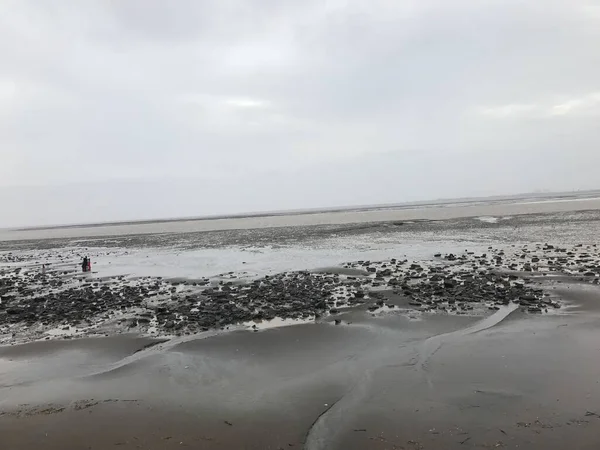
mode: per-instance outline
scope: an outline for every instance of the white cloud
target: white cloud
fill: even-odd
[[[584,17],[590,19],[596,20],[600,20],[600,5],[596,1],[592,2],[591,1],[581,6],[581,11]]]
[[[201,106],[216,109],[223,108],[238,109],[261,109],[268,108],[272,106],[271,102],[265,99],[246,97],[234,97],[220,96],[211,94],[195,93],[188,93],[179,96],[179,100],[184,104]]]
[[[592,92],[585,95],[577,97],[567,97],[558,102],[549,102],[533,104],[512,104],[490,107],[477,108],[477,112],[482,115],[490,118],[509,119],[538,118],[536,119],[553,118],[564,116],[579,116],[600,115],[600,92]]]
[[[509,104],[500,106],[479,108],[479,113],[485,116],[496,118],[512,118],[529,116],[539,111],[539,107],[534,104]]]
[[[0,79],[0,101],[5,102],[13,101],[17,95],[17,86],[15,82],[11,80],[4,80]]]
[[[249,98],[228,98],[223,102],[228,106],[233,108],[248,109],[261,109],[270,107],[270,103],[265,100]]]
[[[554,151],[547,174],[524,179],[519,189],[535,189],[540,184],[582,186],[586,178],[597,179],[590,163],[559,177],[549,176],[571,162],[595,159],[600,141],[598,126],[600,63],[600,33],[593,1],[581,0],[409,0],[400,2],[389,0],[280,0],[216,1],[178,0],[176,7],[162,0],[88,1],[5,0],[0,7],[0,185],[33,184],[43,186],[90,181],[108,187],[113,180],[154,183],[157,178],[167,178],[149,215],[160,216],[175,194],[167,188],[181,179],[193,179],[208,198],[203,182],[219,189],[220,201],[233,205],[243,191],[246,210],[286,204],[290,194],[273,188],[266,196],[252,180],[284,180],[299,189],[316,173],[332,186],[313,198],[321,204],[368,202],[371,190],[374,203],[384,194],[376,186],[403,182],[402,189],[391,189],[398,202],[415,192],[425,199],[475,191],[474,174],[488,172],[490,153],[504,155],[493,160],[495,173],[480,181],[488,192],[515,189],[510,155],[530,162]],[[57,216],[77,213],[68,207],[68,198],[57,199],[66,203],[47,221],[70,221]],[[18,219],[22,202],[3,202],[5,214]],[[180,211],[184,215],[211,213],[214,203],[206,210]],[[190,202],[197,201],[192,189],[188,189]]]
[[[572,98],[560,103],[558,103],[550,107],[548,114],[552,116],[562,116],[576,114],[600,114],[600,92],[594,92],[584,96]]]

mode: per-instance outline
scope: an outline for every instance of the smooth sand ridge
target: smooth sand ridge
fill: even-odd
[[[369,384],[372,378],[371,373],[378,368],[374,367],[365,372],[364,376],[348,393],[333,404],[321,415],[317,419],[307,434],[307,438],[304,448],[308,450],[316,450],[328,448],[331,437],[335,435],[345,417],[351,416],[351,411],[360,408],[360,403],[368,393]],[[429,387],[433,389],[433,384],[430,378],[427,364],[429,360],[441,347],[445,342],[451,342],[453,338],[465,336],[492,328],[501,322],[518,308],[515,304],[499,309],[493,314],[467,327],[446,333],[438,334],[428,338],[412,346],[408,346],[406,350],[417,355],[412,357],[410,364],[416,368],[427,382]]]

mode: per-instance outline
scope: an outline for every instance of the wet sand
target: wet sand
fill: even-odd
[[[435,315],[418,321],[393,313],[374,315],[349,313],[337,327],[332,322],[271,329],[255,333],[242,331],[161,342],[129,336],[32,343],[0,349],[0,435],[5,449],[166,449],[177,448],[224,449],[234,448],[379,449],[456,449],[471,448],[596,449],[600,444],[600,378],[600,291],[598,286],[550,282],[544,286],[571,305],[559,314],[539,316],[501,310],[486,318]]]
[[[0,450],[161,449],[491,449],[502,448],[548,450],[600,449],[600,255],[594,244],[600,229],[599,211],[500,218],[501,206],[484,217],[437,222],[321,227],[292,227],[288,229],[136,236],[91,240],[38,240],[14,244],[3,241],[0,327],[0,417]],[[243,282],[271,285],[267,293],[275,303],[279,294],[305,288],[305,281],[333,277],[333,296],[342,298],[306,312],[311,319],[286,308],[298,299],[280,302],[275,319],[258,327],[236,326],[229,305],[244,297]],[[202,294],[204,304],[222,304],[232,320],[193,331],[185,327],[173,334],[165,323],[193,311],[183,297]],[[140,318],[140,305],[156,315],[159,333],[152,334],[148,326],[122,321],[130,302]],[[73,272],[81,252],[92,252],[96,273],[83,276]],[[96,324],[79,337],[70,333],[71,324],[92,317]],[[183,260],[169,281],[151,267]],[[50,262],[50,272],[41,303],[39,261]],[[90,304],[89,298],[108,297],[94,313],[78,314]],[[566,212],[589,206],[585,201],[559,204]],[[134,263],[108,270],[134,252]],[[38,322],[49,310],[53,315],[42,328]],[[292,271],[282,279],[276,275],[288,270],[302,270],[302,278]],[[196,268],[205,255],[205,269]],[[338,288],[351,286],[341,297]],[[110,295],[101,292],[104,286],[111,287]],[[295,278],[296,284],[278,282]]]

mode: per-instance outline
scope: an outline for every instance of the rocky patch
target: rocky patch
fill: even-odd
[[[264,277],[250,282],[240,282],[233,273],[213,280],[164,280],[160,277],[136,279],[116,277],[105,280],[78,277],[69,271],[51,267],[45,273],[18,254],[3,254],[0,266],[0,334],[13,338],[29,333],[39,337],[60,336],[71,337],[71,331],[79,329],[102,334],[127,331],[155,334],[190,334],[255,321],[268,321],[274,319],[316,319],[362,305],[370,311],[397,306],[390,301],[391,295],[404,299],[406,308],[429,313],[468,314],[475,310],[494,310],[511,303],[518,304],[525,313],[544,313],[561,307],[560,303],[541,288],[538,282],[540,278],[557,275],[570,277],[582,282],[598,284],[600,277],[600,257],[596,246],[578,245],[569,249],[547,244],[531,246],[489,249],[486,253],[463,252],[446,254],[438,253],[429,261],[412,261],[397,259],[375,262],[363,260],[344,264],[341,273],[293,272]]]

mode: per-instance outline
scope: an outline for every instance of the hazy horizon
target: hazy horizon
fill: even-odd
[[[551,191],[595,190],[600,156],[600,6],[593,0],[433,0],[235,1],[90,0],[85,2],[9,0],[0,3],[0,189],[0,227],[109,222],[391,203]]]
[[[540,199],[558,199],[567,196],[586,198],[589,194],[593,199],[595,194],[600,194],[600,189],[591,189],[587,190],[578,190],[554,192],[549,191],[526,192],[514,194],[502,194],[474,197],[467,197],[424,199],[404,202],[369,204],[330,205],[305,208],[272,210],[238,211],[225,212],[220,214],[196,215],[169,217],[158,217],[136,218],[97,222],[61,223],[29,224],[21,224],[5,227],[0,227],[0,229],[37,229],[71,227],[137,223],[154,223],[193,220],[205,220],[227,218],[240,218],[256,216],[283,215],[342,211],[365,210],[382,208],[407,207],[415,206],[452,204],[454,202],[462,202],[473,203],[490,201]]]

